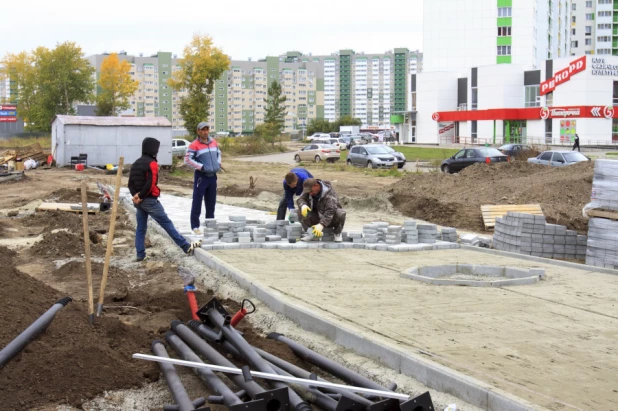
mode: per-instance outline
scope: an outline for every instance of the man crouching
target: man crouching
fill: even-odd
[[[342,231],[345,223],[346,215],[330,182],[313,178],[309,178],[303,182],[303,193],[297,200],[299,219],[305,232],[311,227],[312,228],[311,235],[306,235],[301,241],[311,241],[320,239],[323,235],[323,228],[333,228],[335,236],[333,241],[342,242]]]

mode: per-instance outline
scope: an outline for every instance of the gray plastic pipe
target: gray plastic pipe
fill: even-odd
[[[178,411],[190,411],[196,409],[180,379],[173,365],[164,363],[158,363],[174,400],[178,406]],[[161,340],[156,340],[152,342],[151,349],[154,354],[159,357],[170,358]]]
[[[0,352],[0,370],[15,356],[19,353],[33,340],[46,330],[53,320],[57,312],[66,306],[66,305],[73,300],[69,297],[65,297],[57,302],[5,347]]]

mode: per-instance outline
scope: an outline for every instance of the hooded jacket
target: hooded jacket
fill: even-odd
[[[147,137],[142,141],[142,156],[132,164],[129,177],[128,187],[132,196],[139,193],[139,198],[143,200],[148,197],[158,198],[161,193],[157,185],[158,181],[158,175],[159,167],[156,158],[161,143],[155,138]]]
[[[301,209],[303,205],[307,205],[313,212],[317,212],[320,219],[320,223],[325,227],[329,227],[335,215],[337,209],[343,209],[336,194],[330,182],[318,179],[317,181],[321,186],[321,191],[315,198],[308,192],[302,194],[297,201],[298,208]]]

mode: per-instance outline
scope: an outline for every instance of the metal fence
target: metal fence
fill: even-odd
[[[570,141],[552,139],[550,135],[541,137],[531,136],[517,138],[512,136],[509,142],[496,142],[494,145],[494,137],[488,138],[455,136],[453,137],[443,137],[439,140],[441,145],[456,144],[467,146],[475,145],[476,146],[500,146],[504,144],[524,144],[532,146],[546,147],[550,146],[555,147],[572,147],[574,143]],[[589,139],[580,138],[580,146],[595,149],[618,149],[618,141],[613,141]]]

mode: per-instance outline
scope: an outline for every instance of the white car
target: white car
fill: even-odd
[[[331,136],[327,133],[316,133],[311,136],[308,136],[307,139],[309,141],[313,141],[317,139],[331,139]]]
[[[175,156],[183,156],[185,155],[189,145],[191,144],[191,142],[187,140],[183,139],[173,139],[172,142],[172,155]]]

